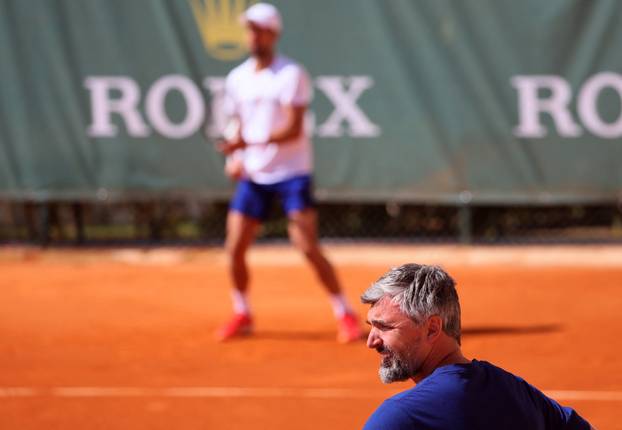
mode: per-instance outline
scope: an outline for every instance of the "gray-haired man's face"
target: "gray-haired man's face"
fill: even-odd
[[[413,378],[418,372],[429,350],[423,341],[424,335],[424,327],[418,325],[405,315],[398,306],[390,298],[385,297],[372,306],[368,312],[368,323],[372,326],[367,342],[367,346],[376,350],[382,357],[379,370],[380,379],[384,384]]]

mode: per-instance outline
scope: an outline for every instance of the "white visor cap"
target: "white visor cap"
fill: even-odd
[[[260,2],[253,5],[245,11],[241,18],[244,24],[253,23],[259,27],[271,30],[277,33],[280,33],[282,29],[282,21],[280,13],[275,6],[267,3]]]

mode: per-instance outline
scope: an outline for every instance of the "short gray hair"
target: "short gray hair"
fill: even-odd
[[[448,335],[454,338],[460,345],[461,337],[461,314],[459,300],[454,281],[441,267],[415,264],[405,264],[387,272],[362,294],[361,301],[366,304],[374,304],[386,296],[391,297],[394,302],[399,305],[401,310],[415,322],[419,324],[432,315],[439,315],[443,322],[443,331]]]

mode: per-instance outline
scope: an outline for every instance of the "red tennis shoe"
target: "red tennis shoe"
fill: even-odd
[[[338,342],[343,343],[348,343],[357,341],[361,340],[363,335],[357,316],[351,313],[346,313],[339,319],[338,326],[338,331],[337,338]]]
[[[239,337],[249,335],[252,333],[253,325],[252,317],[247,314],[234,314],[234,316],[223,326],[216,332],[216,339],[220,341],[224,341],[234,337]]]

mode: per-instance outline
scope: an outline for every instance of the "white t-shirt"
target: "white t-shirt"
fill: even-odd
[[[270,184],[283,181],[299,175],[310,174],[312,170],[312,150],[310,140],[305,131],[298,137],[290,142],[268,143],[271,132],[281,127],[286,119],[284,111],[286,106],[308,106],[312,98],[312,89],[308,75],[302,67],[286,57],[279,55],[268,68],[256,71],[256,59],[250,58],[230,72],[226,80],[226,109],[228,114],[239,119],[242,137],[248,145],[243,153],[244,176],[257,183]]]

